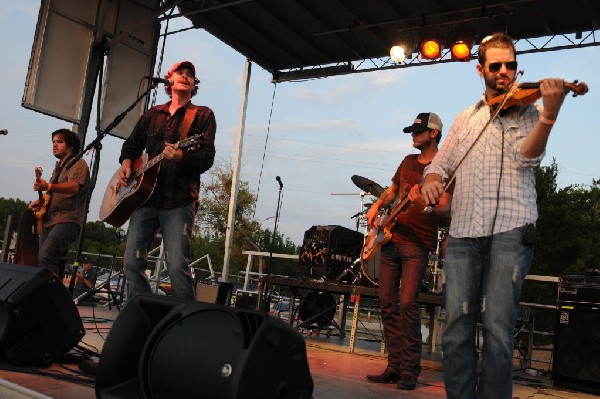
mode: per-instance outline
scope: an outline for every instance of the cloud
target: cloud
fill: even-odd
[[[293,97],[310,104],[315,104],[332,106],[337,104],[342,99],[360,94],[362,91],[358,85],[350,84],[345,84],[347,85],[331,86],[326,89],[312,90],[305,87],[298,87],[290,91],[290,95]]]

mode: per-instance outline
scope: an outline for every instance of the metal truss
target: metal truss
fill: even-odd
[[[321,65],[308,68],[299,68],[280,71],[273,75],[272,82],[301,81],[323,78],[332,76],[392,69],[404,68],[420,66],[435,65],[451,62],[462,62],[451,59],[450,49],[444,49],[440,58],[432,60],[422,59],[420,53],[413,53],[411,57],[400,63],[396,62],[389,57],[375,58],[370,58],[358,61],[328,65]],[[596,33],[600,33],[600,30],[586,32],[555,35],[536,38],[519,39],[514,42],[518,54],[528,54],[582,48],[600,45],[600,41],[596,37]],[[471,51],[471,60],[476,60],[478,56],[478,49],[475,45]]]

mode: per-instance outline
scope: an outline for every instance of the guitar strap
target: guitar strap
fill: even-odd
[[[179,133],[179,139],[180,141],[186,138],[188,134],[192,124],[196,116],[199,107],[191,104],[187,108],[184,118],[180,126]]]

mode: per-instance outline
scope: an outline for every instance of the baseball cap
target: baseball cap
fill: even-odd
[[[441,132],[443,125],[441,120],[439,116],[432,112],[427,113],[419,113],[411,126],[405,127],[402,131],[406,133],[410,133],[414,132],[419,133],[429,129],[435,129]]]
[[[175,71],[182,68],[186,68],[190,70],[195,78],[196,77],[196,73],[195,66],[189,61],[182,61],[174,64],[169,70],[165,78],[170,78]]]

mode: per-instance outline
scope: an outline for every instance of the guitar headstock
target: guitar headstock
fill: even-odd
[[[38,180],[42,177],[43,171],[42,167],[40,166],[36,166],[34,170],[35,170],[35,175]]]

